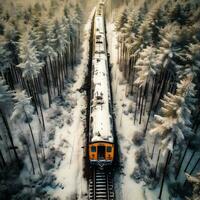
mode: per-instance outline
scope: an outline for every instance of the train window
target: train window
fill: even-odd
[[[108,146],[107,148],[107,152],[112,152],[112,147]]]
[[[91,152],[96,152],[96,146],[91,146]]]

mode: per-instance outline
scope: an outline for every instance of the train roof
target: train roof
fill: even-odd
[[[103,34],[104,35],[105,34],[104,23],[103,17],[101,15],[97,15],[95,18],[95,25],[96,31],[95,29],[96,33],[97,34]]]
[[[100,6],[97,10],[95,17],[95,29],[94,33],[95,39],[95,45],[93,57],[93,73],[92,77],[93,85],[93,94],[91,114],[92,121],[91,119],[92,135],[91,142],[96,142],[100,141],[113,142],[112,127],[112,120],[109,107],[110,101],[110,92],[109,77],[108,70],[107,55],[105,35],[104,21],[103,12],[103,8]]]
[[[111,117],[109,109],[110,96],[110,92],[108,80],[107,61],[106,56],[102,54],[100,59],[96,53],[93,60],[94,66],[94,70],[93,80],[94,90],[93,103],[92,105],[93,107],[91,115],[93,118],[92,128],[93,126],[92,134],[93,132],[92,142],[99,141],[106,141],[113,142],[112,130],[111,123]]]

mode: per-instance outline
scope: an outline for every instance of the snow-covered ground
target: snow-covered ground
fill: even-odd
[[[126,82],[122,79],[122,74],[119,70],[117,59],[118,54],[117,47],[117,33],[115,32],[114,23],[107,23],[107,33],[109,50],[111,63],[113,67],[112,68],[112,76],[113,78],[112,83],[114,98],[114,104],[115,104],[114,108],[116,119],[117,132],[121,154],[121,162],[122,168],[121,172],[117,173],[115,179],[115,184],[116,200],[131,200],[135,199],[142,200],[153,200],[157,199],[159,190],[159,185],[156,190],[150,190],[142,183],[136,183],[132,177],[133,171],[137,164],[135,161],[135,153],[139,148],[134,145],[132,140],[134,135],[137,131],[143,131],[143,123],[139,126],[137,122],[134,126],[133,113],[129,113],[129,109],[131,105],[134,109],[134,104],[132,100],[125,95],[126,87]],[[163,191],[162,200],[169,199],[167,189],[166,191],[166,184]]]

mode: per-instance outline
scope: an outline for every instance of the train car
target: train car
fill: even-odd
[[[104,4],[100,3],[96,11],[94,21],[94,34],[93,39],[94,43],[93,48],[92,73],[91,78],[91,87],[90,110],[90,117],[89,140],[89,156],[90,164],[102,167],[112,165],[114,157],[114,147],[113,128],[112,109],[110,88],[110,84],[108,66],[108,55],[106,47],[106,37],[104,19]]]

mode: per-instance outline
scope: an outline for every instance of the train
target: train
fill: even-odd
[[[114,154],[115,148],[114,148],[113,125],[112,106],[110,85],[108,63],[108,55],[106,41],[105,19],[104,8],[104,2],[100,2],[95,12],[94,20],[93,41],[92,67],[91,74],[91,84],[90,107],[89,132],[89,161],[91,166],[97,166],[102,168],[108,166],[112,166],[114,158]]]

